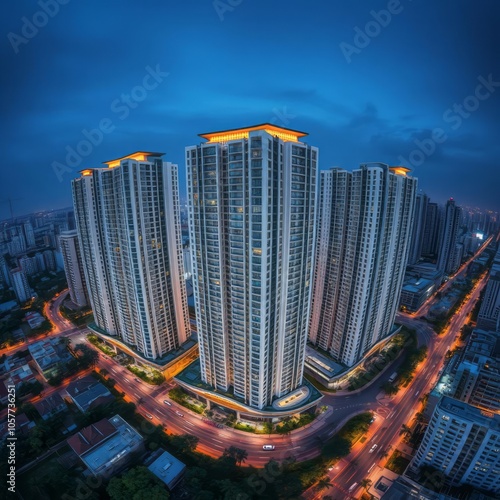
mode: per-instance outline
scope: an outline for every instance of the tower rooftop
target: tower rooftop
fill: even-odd
[[[281,127],[268,123],[264,123],[257,125],[241,128],[224,130],[220,131],[204,133],[198,135],[201,137],[208,140],[208,142],[226,142],[232,140],[244,139],[249,137],[249,133],[253,131],[262,130],[285,141],[295,142],[299,142],[299,138],[309,135],[307,133],[287,128]]]
[[[166,153],[140,151],[137,151],[133,153],[116,159],[102,162],[110,168],[118,166],[122,160],[130,159],[138,161],[146,161],[148,157],[152,157],[159,158],[161,157]]]

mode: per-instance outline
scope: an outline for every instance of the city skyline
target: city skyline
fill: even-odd
[[[350,170],[360,163],[378,160],[410,167],[430,197],[441,202],[452,196],[463,204],[498,210],[495,158],[499,155],[494,126],[499,109],[498,84],[500,75],[494,49],[500,36],[494,26],[500,7],[493,1],[484,1],[482,10],[465,1],[441,4],[379,1],[368,6],[318,5],[304,9],[300,3],[274,4],[235,2],[200,2],[197,8],[153,2],[155,15],[146,15],[153,37],[144,37],[134,29],[139,14],[133,5],[117,17],[111,6],[98,5],[100,16],[95,16],[93,3],[58,4],[58,12],[44,20],[40,5],[14,5],[1,23],[7,38],[2,50],[12,77],[1,84],[8,99],[2,116],[9,125],[4,137],[8,167],[0,175],[0,220],[9,217],[8,199],[12,199],[15,215],[71,204],[68,182],[82,168],[97,167],[103,158],[120,155],[125,141],[131,150],[165,151],[173,163],[182,164],[184,144],[192,144],[198,130],[228,129],[244,123],[271,123],[310,132],[323,152],[319,165],[322,170],[335,166]],[[270,45],[279,47],[280,59],[274,63],[262,56]],[[67,147],[84,154],[80,161],[66,162]],[[311,62],[306,72],[298,61],[305,53]],[[185,193],[184,169],[180,169],[181,193]],[[197,56],[202,46],[208,57],[201,60]],[[190,35],[197,30],[204,45]],[[41,26],[29,30],[33,19]],[[256,11],[266,12],[266,16],[256,17]],[[239,66],[240,55],[247,61]],[[90,148],[80,144],[89,140]],[[299,37],[293,30],[300,26]]]
[[[0,48],[6,70],[1,81],[4,167],[0,172],[0,470],[9,493],[24,498],[122,498],[277,500],[300,498],[467,500],[500,496],[500,175],[498,170],[500,99],[500,3],[496,0],[374,0],[370,2],[216,0],[121,2],[33,0],[11,4],[0,21],[4,42]]]

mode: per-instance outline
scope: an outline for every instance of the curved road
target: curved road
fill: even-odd
[[[427,323],[409,315],[398,315],[398,321],[417,330],[419,345],[427,345],[429,350],[427,359],[420,365],[412,383],[395,397],[389,399],[381,392],[380,387],[393,371],[397,371],[404,359],[398,359],[373,383],[356,393],[325,394],[322,403],[328,406],[328,410],[309,425],[285,436],[275,435],[270,436],[247,433],[226,427],[219,429],[204,422],[200,416],[168,399],[167,393],[174,384],[170,381],[160,386],[151,386],[136,378],[128,370],[100,352],[99,368],[105,368],[116,381],[116,388],[126,394],[126,399],[136,403],[139,411],[153,423],[165,425],[169,432],[194,434],[199,438],[198,450],[212,456],[220,456],[224,449],[232,445],[245,449],[248,453],[247,464],[261,467],[271,459],[281,460],[291,455],[300,461],[318,456],[324,442],[336,432],[346,420],[358,413],[372,410],[376,415],[376,421],[372,424],[366,443],[355,445],[350,455],[338,463],[329,474],[334,486],[320,494],[338,495],[342,498],[361,492],[357,486],[349,493],[348,488],[355,483],[359,483],[377,468],[384,452],[397,444],[401,426],[407,423],[420,405],[418,398],[429,390],[435,382],[446,354],[473,307],[487,279],[486,274],[477,284],[466,302],[454,316],[447,331],[438,338]],[[46,305],[46,314],[56,327],[53,334],[71,336],[74,343],[85,341],[86,329],[75,328],[65,319],[60,316],[59,307],[66,295],[67,290]],[[271,452],[266,452],[261,448],[265,444],[273,444],[277,448]],[[314,489],[305,493],[306,498],[319,498]],[[370,454],[370,449],[376,444],[375,450]],[[170,406],[163,401],[169,400]]]

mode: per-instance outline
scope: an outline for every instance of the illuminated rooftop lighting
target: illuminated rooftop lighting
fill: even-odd
[[[406,176],[410,171],[411,173],[411,169],[408,168],[403,166],[391,166],[393,167],[389,167],[389,170],[395,174],[398,175]]]
[[[149,157],[153,157],[158,158],[164,155],[166,153],[140,151],[138,151],[131,154],[115,159],[103,162],[105,164],[110,168],[116,167],[120,165],[121,161],[128,159],[139,161],[147,161]]]
[[[299,142],[299,138],[309,135],[306,133],[274,125],[267,123],[243,128],[226,130],[214,132],[199,134],[200,137],[208,140],[208,142],[227,142],[233,140],[248,139],[250,132],[254,131],[261,130],[284,141],[293,142]]]

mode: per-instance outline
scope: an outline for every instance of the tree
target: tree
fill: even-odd
[[[264,428],[265,433],[269,434],[270,435],[272,434],[274,429],[274,424],[271,422],[273,421],[266,421],[263,426]]]
[[[328,460],[341,458],[348,455],[351,450],[351,442],[346,438],[335,435],[322,447],[322,456]]]
[[[69,347],[71,344],[71,339],[63,336],[64,337],[60,337],[58,343],[67,347]]]
[[[372,480],[365,478],[360,482],[360,486],[366,490],[368,493],[368,490],[372,484]]]
[[[406,437],[410,436],[412,432],[410,427],[406,426],[408,425],[403,424],[401,427],[399,434],[400,436],[403,435]]]
[[[424,414],[422,412],[418,412],[414,415],[413,419],[416,423],[420,423],[423,422],[424,418]]]
[[[100,374],[105,378],[109,373],[109,371],[107,369],[103,368],[102,367],[99,371]]]
[[[203,490],[206,483],[207,477],[207,471],[203,468],[195,466],[187,468],[187,470],[184,479],[184,483],[189,492],[193,495],[198,492]]]
[[[182,435],[173,435],[170,440],[171,445],[178,449],[180,452],[184,453],[191,452],[195,450],[199,440],[199,438],[195,436],[188,434],[184,434]]]
[[[330,478],[327,476],[323,476],[318,482],[316,486],[316,489],[319,491],[330,488],[332,485]]]
[[[216,481],[216,485],[223,494],[223,498],[229,500],[240,498],[246,498],[246,493],[240,487],[237,483],[228,479],[224,479]]]
[[[230,448],[224,450],[223,455],[225,457],[230,457],[234,459],[236,464],[240,465],[247,460],[248,454],[246,450],[232,446],[230,446]]]
[[[113,477],[110,482],[106,490],[112,500],[121,500],[127,498],[133,500],[151,500],[151,498],[158,500],[166,500],[170,498],[169,494],[165,489],[162,482],[144,466],[138,466],[129,470],[120,477]]]
[[[76,344],[74,351],[77,355],[78,362],[83,369],[90,367],[94,368],[99,360],[99,355],[97,351],[84,344]]]
[[[392,395],[397,394],[398,390],[398,387],[394,386],[393,384],[389,382],[385,382],[382,386],[383,391],[388,395]]]

